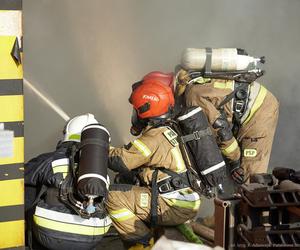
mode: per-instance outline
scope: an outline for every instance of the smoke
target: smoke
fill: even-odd
[[[201,1],[193,0],[182,1],[178,0],[152,1],[141,0],[81,1],[77,0],[43,1],[26,0],[24,4],[24,51],[26,55],[25,74],[31,76],[41,85],[41,89],[46,89],[46,98],[50,96],[66,110],[70,116],[88,112],[93,113],[111,132],[114,145],[126,142],[129,138],[130,116],[131,108],[127,101],[131,88],[131,84],[147,73],[154,70],[172,71],[179,60],[181,52],[188,47],[201,48],[210,47],[217,48],[228,47],[238,47],[246,49],[250,55],[265,55],[267,60],[265,65],[266,75],[259,81],[277,97],[281,104],[279,122],[273,146],[270,166],[285,166],[298,167],[300,146],[297,136],[300,132],[300,117],[299,113],[300,97],[299,72],[300,58],[300,27],[300,1],[296,0],[285,1],[279,0],[252,1],[242,0],[205,0]],[[26,149],[28,155],[51,148],[58,129],[63,126],[62,119],[38,106],[37,100],[29,95],[25,98],[27,111],[26,122],[27,140]],[[49,124],[46,131],[41,127]],[[43,140],[43,145],[38,144]]]

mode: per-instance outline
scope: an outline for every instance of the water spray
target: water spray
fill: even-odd
[[[40,98],[54,111],[62,118],[66,121],[70,120],[70,117],[63,111],[61,107],[60,107],[52,101],[51,101],[43,94],[30,82],[26,79],[24,77],[24,85],[28,87],[30,89]]]

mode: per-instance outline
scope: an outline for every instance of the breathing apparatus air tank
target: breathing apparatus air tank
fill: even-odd
[[[78,192],[81,196],[89,199],[89,203],[92,207],[93,201],[96,197],[103,198],[105,197],[108,191],[109,183],[109,178],[107,173],[108,163],[108,155],[109,149],[110,135],[108,131],[105,127],[100,124],[91,124],[83,128],[81,135],[80,151],[78,172],[77,187]]]
[[[207,188],[218,187],[222,189],[222,186],[221,186],[225,176],[225,163],[222,156],[208,122],[207,118],[205,114],[201,108],[197,106],[185,108],[177,118],[181,131],[181,141],[186,145],[191,159],[193,163],[193,167],[202,182]]]
[[[242,49],[232,48],[220,48],[214,49],[208,48],[204,49],[192,48],[188,48],[184,50],[181,59],[181,65],[184,69],[188,70],[203,71],[208,63],[209,61],[210,67],[211,72],[221,72],[232,71],[247,70],[256,69],[259,62],[264,63],[264,58],[256,58],[248,55],[246,51]]]

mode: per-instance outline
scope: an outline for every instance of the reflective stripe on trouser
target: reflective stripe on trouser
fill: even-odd
[[[106,205],[115,227],[120,234],[123,240],[128,241],[137,241],[152,233],[146,223],[149,224],[150,220],[151,194],[150,189],[143,187],[131,186],[131,189],[127,191],[122,190],[118,191],[110,191],[108,197]],[[183,191],[182,195],[173,196],[169,199],[159,196],[158,199],[158,225],[178,225],[194,217],[196,214],[200,204],[199,200],[193,192]],[[186,200],[182,200],[184,196]]]
[[[276,98],[269,92],[267,92],[265,99],[260,107],[253,116],[251,120],[247,124],[242,126],[239,132],[238,137],[238,141],[240,141],[241,149],[241,166],[245,169],[246,175],[258,173],[263,173],[267,172],[268,165],[272,147],[273,140],[277,124],[278,118],[279,108],[279,104]]]
[[[88,236],[103,235],[108,231],[111,224],[111,221],[109,217],[102,219],[96,218],[84,219],[77,215],[69,214],[55,211],[47,209],[37,206],[35,212],[33,220],[35,224],[41,227],[57,231],[74,234],[81,235],[90,235]]]

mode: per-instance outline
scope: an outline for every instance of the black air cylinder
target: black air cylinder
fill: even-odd
[[[177,119],[179,123],[182,133],[182,140],[186,143],[189,153],[192,158],[193,164],[196,171],[201,179],[204,178],[209,186],[216,186],[222,183],[225,172],[225,163],[210,127],[206,116],[200,107],[189,107],[184,110]]]
[[[108,131],[105,127],[100,124],[92,124],[83,128],[81,135],[80,153],[78,174],[77,189],[79,193],[83,196],[88,197],[103,197],[107,194],[109,182],[107,172],[109,147],[110,135]]]

